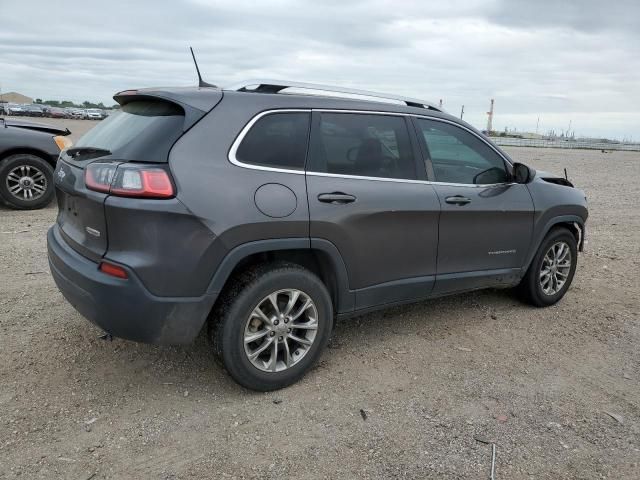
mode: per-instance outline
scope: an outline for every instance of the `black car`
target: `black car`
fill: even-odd
[[[43,108],[37,105],[27,105],[23,107],[24,113],[26,116],[35,117],[44,117],[44,113]]]
[[[293,383],[308,370],[327,344],[335,319],[401,304],[488,287],[517,288],[529,303],[541,307],[557,303],[569,289],[584,240],[588,213],[585,194],[565,178],[534,170],[516,161],[470,125],[421,100],[327,86],[255,80],[232,88],[164,88],[122,91],[114,97],[122,108],[88,132],[74,147],[61,152],[55,178],[59,215],[48,235],[48,252],[52,275],[63,294],[78,311],[113,336],[153,343],[177,344],[191,342],[207,322],[214,349],[233,378],[248,388],[267,391]]]
[[[52,199],[54,195],[53,172],[61,150],[70,146],[72,142],[66,137],[72,132],[49,125],[0,118],[0,199],[6,204],[17,209],[34,209],[46,206]]]

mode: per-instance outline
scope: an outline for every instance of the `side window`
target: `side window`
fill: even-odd
[[[416,179],[416,167],[405,119],[399,116],[371,114],[335,113],[321,113],[318,131],[313,132],[313,143],[310,150],[309,171],[347,175],[408,179]]]
[[[417,123],[426,143],[428,152],[432,162],[436,181],[441,182],[467,184],[490,184],[506,182],[509,177],[503,159],[483,141],[470,133],[454,125],[436,121],[423,119],[418,119]]]
[[[236,159],[244,163],[269,167],[300,170],[304,169],[308,138],[308,132],[310,120],[310,113],[304,112],[284,112],[268,114],[260,118],[252,127],[242,141],[236,153]]]

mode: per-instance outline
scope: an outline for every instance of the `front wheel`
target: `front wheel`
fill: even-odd
[[[8,157],[0,162],[0,197],[10,206],[17,209],[35,209],[44,207],[54,198],[53,169],[49,163],[37,156],[29,154],[16,154]]]
[[[328,342],[333,325],[333,311],[331,299],[325,286],[317,276],[300,266],[286,263],[279,263],[264,266],[245,272],[224,294],[213,320],[211,336],[215,350],[233,379],[241,385],[252,390],[269,391],[285,387],[299,380],[318,359]]]
[[[524,300],[538,307],[544,307],[552,305],[559,301],[565,294],[572,282],[577,264],[577,243],[573,234],[565,228],[558,228],[553,230],[545,237],[528,270],[518,288]]]

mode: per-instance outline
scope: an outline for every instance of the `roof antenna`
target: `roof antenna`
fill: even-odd
[[[210,87],[217,88],[217,86],[212,84],[206,83],[208,82],[203,81],[192,47],[189,47],[191,52],[196,69],[198,77],[199,82],[199,86],[200,88],[205,87]]]

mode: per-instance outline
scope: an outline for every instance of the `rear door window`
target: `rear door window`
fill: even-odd
[[[310,112],[283,112],[281,113],[270,113],[258,119],[241,141],[235,155],[236,160],[248,164],[276,168],[299,170],[304,170],[307,149],[310,118]]]
[[[401,116],[373,114],[337,113],[328,113],[322,112],[320,116],[319,128],[314,132],[308,170],[317,172],[344,175],[405,179],[416,179],[416,165],[405,119]]]

